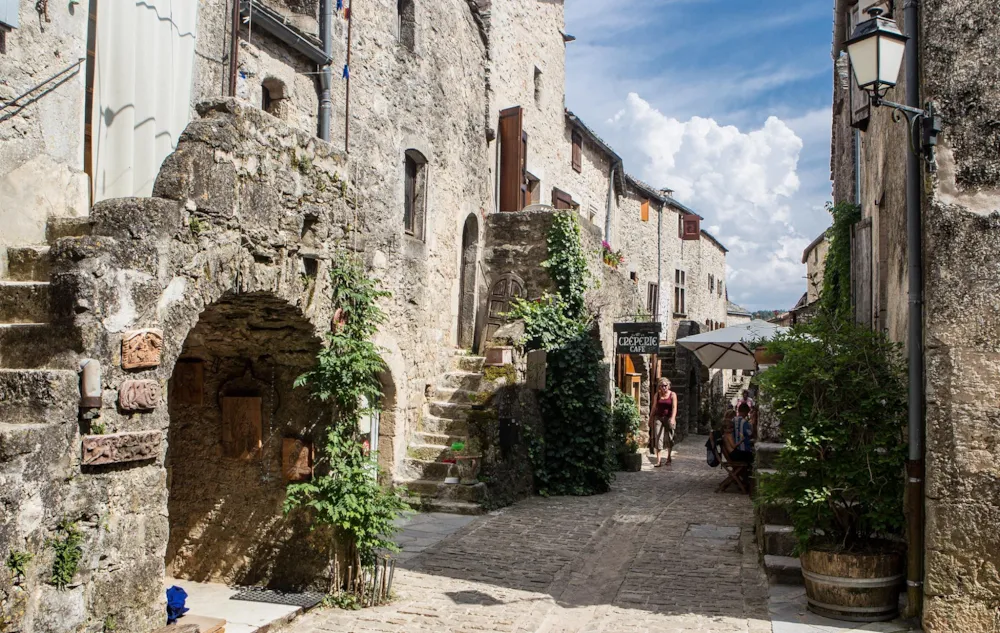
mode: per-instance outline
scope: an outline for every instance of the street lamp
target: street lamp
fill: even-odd
[[[901,115],[906,116],[910,130],[911,149],[915,154],[923,155],[933,170],[933,149],[937,142],[937,134],[941,131],[940,119],[935,116],[932,103],[922,110],[883,99],[886,92],[896,85],[905,51],[908,37],[902,34],[893,20],[883,17],[883,9],[876,7],[868,9],[869,19],[860,23],[845,44],[858,86],[869,94],[871,105],[878,107],[884,105],[894,109],[893,118],[901,121]]]

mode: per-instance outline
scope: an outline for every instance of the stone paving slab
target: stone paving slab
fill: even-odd
[[[716,633],[771,633],[766,576],[758,564],[750,499],[742,494],[713,492],[725,474],[704,464],[703,439],[692,437],[682,444],[671,467],[653,469],[648,462],[639,473],[620,473],[610,493],[591,497],[532,498],[487,516],[454,518],[417,515],[404,520],[400,541],[404,548],[394,582],[395,603],[363,611],[315,610],[285,628],[288,633],[348,632],[353,631],[466,633],[492,631],[516,633],[590,633],[676,631],[710,631]]]
[[[805,589],[800,586],[790,586],[774,585],[770,588],[769,609],[773,624],[773,633],[841,633],[858,632],[881,633],[921,633],[921,627],[911,622],[899,619],[890,622],[872,623],[857,623],[843,622],[819,616],[807,610],[806,606]]]

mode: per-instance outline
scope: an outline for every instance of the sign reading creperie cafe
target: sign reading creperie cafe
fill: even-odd
[[[646,323],[615,323],[613,328],[617,338],[616,350],[618,354],[657,354],[659,350],[659,341],[662,324],[658,322],[648,322]]]

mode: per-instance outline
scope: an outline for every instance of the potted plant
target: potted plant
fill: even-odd
[[[810,610],[828,617],[857,621],[889,620],[896,616],[904,574],[903,546],[900,538],[904,528],[903,501],[906,446],[903,430],[906,422],[906,375],[898,346],[882,335],[850,321],[824,316],[774,339],[767,347],[768,353],[783,353],[783,362],[755,376],[766,404],[780,418],[786,445],[776,459],[776,473],[760,478],[757,503],[785,505],[792,522]]]
[[[625,260],[623,253],[619,250],[614,250],[607,241],[602,241],[602,247],[601,252],[604,263],[612,268],[617,269]]]
[[[639,448],[637,437],[641,421],[641,417],[638,406],[633,398],[616,388],[614,402],[612,406],[612,421],[614,432],[615,448],[620,470],[634,472],[641,470],[642,460],[642,455],[637,452]]]
[[[451,445],[452,459],[455,466],[454,471],[459,484],[466,485],[474,484],[478,482],[478,477],[481,461],[481,452],[475,447],[463,442],[456,442]]]
[[[767,346],[762,345],[755,348],[754,353],[754,358],[758,366],[765,366],[774,365],[781,361],[783,357],[782,354],[775,352],[771,352]]]

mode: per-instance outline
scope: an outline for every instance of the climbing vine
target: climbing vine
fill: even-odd
[[[529,437],[529,451],[537,490],[541,494],[561,494],[586,495],[605,492],[610,488],[615,466],[612,436],[611,413],[604,394],[606,375],[601,345],[591,334],[593,317],[586,308],[584,298],[589,279],[586,257],[582,247],[580,227],[573,213],[557,212],[547,238],[548,258],[543,264],[556,288],[556,294],[547,294],[535,301],[515,300],[507,317],[524,320],[525,334],[522,344],[528,349],[547,350],[546,387],[540,403],[544,426],[542,433]]]
[[[829,247],[824,269],[823,286],[821,293],[821,309],[832,318],[848,318],[851,314],[851,227],[862,218],[860,207],[854,204],[845,202],[835,205],[828,205],[827,209],[833,220],[832,226],[828,231]]]
[[[336,405],[334,423],[328,430],[317,464],[318,475],[309,481],[289,484],[285,504],[286,513],[301,507],[309,508],[315,523],[333,527],[339,542],[347,545],[347,577],[356,579],[358,568],[372,564],[378,550],[399,551],[391,537],[396,532],[393,522],[407,506],[394,491],[383,488],[378,482],[379,471],[375,455],[365,449],[360,440],[359,421],[380,407],[381,389],[379,374],[386,369],[380,348],[371,341],[378,328],[387,319],[377,302],[391,294],[379,288],[378,282],[368,276],[361,261],[352,254],[342,252],[333,257],[330,276],[333,307],[337,310],[332,328],[313,368],[296,379],[295,387],[308,387],[316,399]],[[335,580],[338,589],[345,585]]]

